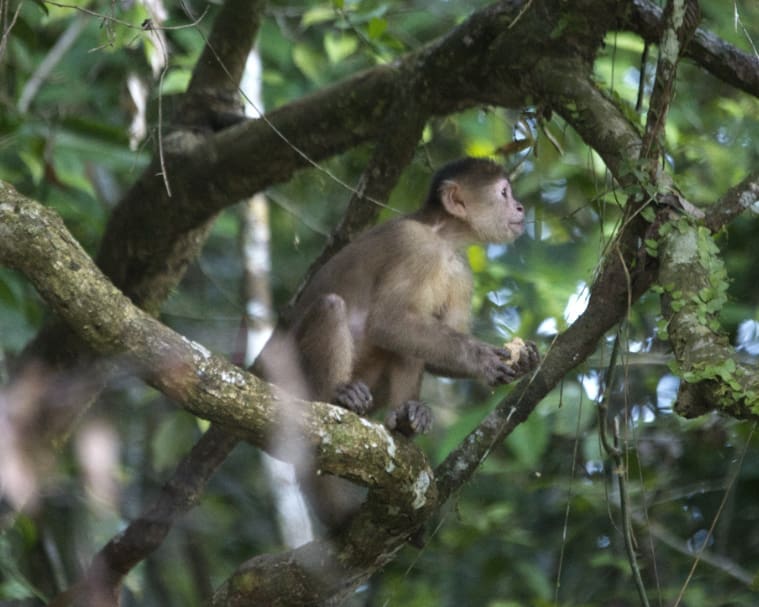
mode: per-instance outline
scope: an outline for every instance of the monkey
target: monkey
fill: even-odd
[[[433,176],[426,199],[418,210],[390,220],[360,235],[320,267],[295,304],[288,336],[294,347],[304,383],[298,396],[332,403],[364,416],[384,406],[389,409],[384,425],[408,437],[430,431],[433,413],[418,397],[424,371],[443,376],[477,379],[492,387],[509,383],[535,368],[540,358],[534,342],[524,342],[513,362],[508,349],[491,345],[471,336],[469,330],[473,278],[463,250],[472,243],[511,243],[524,232],[525,207],[515,199],[505,170],[496,162],[483,158],[465,157],[445,165]],[[346,480],[326,476],[301,483],[312,487],[305,491],[320,518],[330,529],[340,525],[356,507],[356,497]],[[263,368],[276,364],[272,356],[268,366],[266,347],[256,367]]]

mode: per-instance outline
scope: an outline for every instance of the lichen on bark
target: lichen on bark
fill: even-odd
[[[675,357],[672,369],[683,379],[675,410],[687,417],[693,417],[714,409],[741,418],[756,418],[759,413],[759,377],[754,369],[740,362],[720,323],[719,314],[727,299],[728,277],[717,246],[709,230],[688,217],[682,217],[661,226],[658,250],[660,258],[659,279],[666,332],[661,335],[669,338]]]

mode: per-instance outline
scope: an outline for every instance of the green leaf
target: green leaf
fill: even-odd
[[[375,40],[381,37],[387,28],[387,22],[385,18],[374,17],[369,21],[367,29],[367,33],[370,39]]]
[[[487,268],[487,257],[484,247],[477,245],[472,245],[467,250],[467,256],[471,268],[474,273],[481,273]]]
[[[333,20],[335,19],[335,10],[332,8],[324,6],[317,6],[306,11],[301,18],[301,26],[305,28],[317,24]]]
[[[0,274],[0,302],[8,305],[9,306],[16,307],[18,303],[14,294],[11,288],[4,279],[4,277]]]
[[[308,45],[300,43],[293,48],[292,55],[293,61],[295,64],[308,79],[314,82],[320,82],[323,75],[323,66],[322,57],[316,54]]]
[[[324,45],[327,56],[331,64],[336,64],[353,54],[358,49],[358,41],[355,36],[345,33],[338,33],[328,32],[324,38]]]

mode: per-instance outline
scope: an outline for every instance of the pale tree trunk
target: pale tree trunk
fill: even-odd
[[[270,283],[269,279],[271,266],[270,251],[269,202],[263,193],[258,193],[242,203],[242,238],[246,324],[245,368],[252,364],[271,335],[274,327]],[[277,510],[277,519],[284,544],[290,548],[296,548],[314,539],[311,522],[305,502],[296,480],[293,466],[261,452],[262,462],[267,472]],[[261,62],[256,48],[249,55],[241,85],[242,90],[246,98],[245,114],[253,119],[259,117],[263,111],[263,101],[261,93]]]

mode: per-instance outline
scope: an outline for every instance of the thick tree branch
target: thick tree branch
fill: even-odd
[[[212,224],[213,214],[208,215],[177,233],[172,225],[178,217],[163,184],[159,163],[156,159],[112,213],[102,240],[97,262],[107,275],[138,305],[152,313],[157,313],[160,305],[181,277],[187,265],[198,253]],[[179,131],[165,140],[165,150],[170,157],[192,145],[197,137],[194,130],[209,131],[216,114],[234,109],[227,102],[234,97],[234,105],[239,106],[237,86],[244,62],[259,27],[263,3],[232,0],[222,6],[209,38],[215,59],[197,66],[192,86],[185,98],[184,124],[192,130],[187,132]],[[42,442],[55,442],[67,433],[71,423],[97,394],[102,386],[103,374],[94,370],[91,351],[65,323],[52,318],[26,348],[17,365],[20,376],[28,362],[37,367],[41,362],[49,369],[60,369],[73,376],[85,369],[86,384],[68,382],[41,401],[38,427],[43,433]],[[213,82],[235,95],[224,95],[221,104],[211,96],[197,94],[201,89],[207,91]],[[157,211],[156,201],[163,205],[163,213]],[[151,184],[144,188],[145,179]],[[69,389],[75,384],[78,390]]]
[[[213,126],[213,118],[195,119],[188,120],[188,116],[194,116],[198,108],[205,112],[219,109],[223,111],[236,112],[239,119],[242,113],[239,86],[248,55],[260,26],[266,4],[265,0],[227,0],[214,22],[214,26],[194,70],[179,112],[183,124],[198,126],[205,122],[207,126]],[[225,105],[220,107],[216,103],[207,101],[204,97],[224,100]]]
[[[102,355],[118,359],[138,371],[146,381],[192,412],[286,461],[294,450],[291,445],[280,447],[270,442],[280,423],[298,424],[297,435],[306,443],[320,469],[370,487],[370,501],[336,545],[340,548],[333,563],[325,555],[317,564],[330,570],[339,565],[339,576],[327,577],[327,570],[319,570],[314,580],[334,580],[323,591],[333,594],[348,581],[367,575],[367,563],[372,563],[371,572],[386,562],[436,503],[432,473],[423,454],[409,441],[392,435],[380,424],[371,423],[345,410],[321,403],[303,403],[292,399],[176,333],[130,303],[112,284],[108,282],[52,211],[18,194],[14,189],[0,181],[0,262],[24,273],[50,305],[91,348]],[[109,592],[139,555],[123,553],[117,563],[110,562],[106,588]],[[159,543],[165,531],[163,517],[149,529]],[[98,592],[102,577],[87,587],[87,592]],[[343,577],[344,569],[358,567],[352,577]],[[297,415],[282,415],[288,407],[297,407]],[[163,516],[165,504],[159,503],[153,510]],[[66,594],[60,604],[67,604],[72,595]],[[192,499],[192,487],[182,489]],[[322,544],[313,544],[311,550],[322,550]],[[130,538],[136,530],[129,530],[124,539]],[[372,532],[383,526],[385,533]]]
[[[18,194],[11,186],[0,182],[0,262],[25,274],[53,310],[76,330],[81,339],[100,354],[134,368],[144,379],[193,414],[228,428],[243,439],[281,459],[288,460],[292,449],[279,451],[271,442],[279,424],[286,423],[281,417],[283,407],[298,407],[299,416],[292,416],[301,424],[297,433],[312,450],[320,468],[377,490],[394,493],[393,486],[412,480],[407,489],[429,472],[424,456],[410,441],[392,437],[382,425],[368,422],[343,409],[321,403],[310,404],[292,399],[199,345],[177,334],[134,305],[106,279],[52,211]],[[409,503],[428,498],[411,490],[406,493]]]
[[[425,122],[423,115],[412,98],[407,95],[407,91],[398,90],[395,102],[395,110],[390,112],[384,135],[379,140],[355,190],[350,199],[344,214],[337,228],[333,231],[320,255],[310,266],[288,308],[282,312],[282,316],[287,320],[290,308],[318,269],[324,265],[331,257],[363,231],[369,225],[375,222],[405,168],[411,160],[423,130]]]
[[[598,153],[616,180],[624,186],[632,183],[630,159],[638,157],[641,147],[641,139],[636,127],[614,102],[593,80],[585,63],[573,56],[539,64],[528,74],[529,86],[537,90],[540,98],[570,124],[588,145]]]
[[[742,51],[720,39],[712,33],[699,28],[685,49],[684,55],[706,69],[717,78],[737,88],[759,98],[759,60],[756,56]],[[633,0],[632,9],[625,23],[626,27],[642,36],[647,42],[659,44],[664,26],[662,19],[662,10],[649,0]]]
[[[682,379],[675,409],[684,417],[694,417],[715,409],[736,418],[759,419],[759,378],[754,367],[743,363],[721,329],[718,314],[725,302],[728,285],[727,273],[711,234],[719,230],[740,212],[750,208],[759,201],[759,175],[754,173],[730,190],[714,205],[702,226],[683,216],[659,227],[660,241],[659,249],[660,265],[658,282],[663,291],[662,306],[668,334]]]

